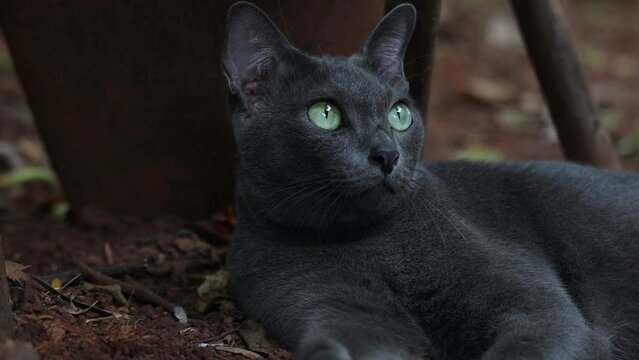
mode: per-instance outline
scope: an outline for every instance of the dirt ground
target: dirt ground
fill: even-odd
[[[215,358],[243,359],[247,358],[288,359],[290,355],[264,336],[261,329],[243,317],[241,311],[225,291],[224,257],[234,222],[232,213],[217,214],[197,222],[189,222],[169,216],[147,221],[91,209],[66,220],[64,199],[54,180],[47,178],[48,159],[40,141],[5,45],[0,38],[0,176],[27,165],[43,169],[43,181],[27,182],[0,188],[0,233],[4,237],[6,257],[13,262],[11,289],[18,339],[32,343],[45,359],[91,358],[95,359],[132,358],[177,359]],[[428,135],[423,157],[429,161],[457,158],[488,159],[562,159],[561,151],[515,25],[505,1],[481,0],[445,1],[439,37],[428,119]],[[609,131],[626,169],[639,171],[639,56],[639,3],[632,0],[573,0],[564,2],[604,125]],[[107,266],[112,270],[128,266],[126,282],[154,291],[164,299],[184,308],[190,320],[182,325],[169,310],[126,293],[113,295],[89,289],[79,280],[60,290],[67,298],[62,298],[51,289],[46,289],[25,275],[57,275],[61,284],[67,283],[63,271],[76,267],[74,260],[95,268]],[[93,306],[87,310],[69,300]]]

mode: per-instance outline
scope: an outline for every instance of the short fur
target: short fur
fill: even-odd
[[[415,22],[415,10],[410,4],[397,7],[383,19],[359,54],[346,58],[308,56],[292,47],[259,8],[240,2],[229,10],[227,39],[222,61],[234,100],[233,121],[239,156],[237,172],[237,229],[228,259],[232,288],[243,309],[296,354],[296,359],[403,359],[560,360],[639,359],[639,176],[561,162],[512,162],[481,164],[464,162],[418,163],[425,131],[418,110],[408,95],[408,85],[403,74],[403,56]],[[309,105],[324,99],[340,107],[343,126],[333,131],[318,128],[306,116]],[[390,128],[386,114],[397,101],[407,103],[415,121],[403,133]],[[399,163],[386,175],[370,154],[379,149],[399,152]]]

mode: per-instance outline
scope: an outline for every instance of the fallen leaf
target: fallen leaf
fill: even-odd
[[[523,48],[517,25],[513,17],[506,13],[499,13],[490,17],[487,21],[484,34],[484,39],[487,44],[504,50],[515,51]]]
[[[71,209],[70,204],[66,202],[57,202],[52,206],[51,211],[51,215],[59,219],[63,219],[66,218],[69,213]]]
[[[470,79],[465,85],[465,88],[462,90],[465,95],[475,100],[489,104],[509,102],[515,100],[516,96],[514,89],[509,85],[502,82],[474,77]]]
[[[237,354],[243,356],[250,359],[264,359],[264,357],[252,351],[245,349],[233,347],[223,346],[213,346],[216,351],[230,352],[228,353]]]
[[[98,301],[95,301],[91,306],[86,308],[82,309],[78,307],[72,302],[66,307],[64,309],[68,314],[76,316],[79,315],[83,314],[89,311],[98,304]]]
[[[606,55],[602,48],[594,43],[590,42],[583,45],[580,52],[580,57],[585,65],[595,71],[600,70],[606,61],[607,59]]]
[[[529,116],[520,111],[515,108],[507,107],[501,109],[496,116],[496,119],[501,126],[506,129],[518,132],[523,132],[527,131],[531,129],[533,124]]]
[[[250,320],[237,330],[243,340],[247,348],[251,350],[258,350],[264,348],[269,348],[274,347],[270,340],[266,338],[266,331],[261,325],[254,321]]]
[[[89,292],[93,292],[106,293],[110,294],[117,304],[124,306],[128,306],[128,301],[124,296],[121,289],[120,285],[116,284],[106,285],[97,285],[87,282],[81,282],[81,288]]]
[[[634,154],[639,152],[639,131],[626,136],[620,140],[617,144],[617,148],[621,156],[630,156]]]
[[[181,237],[176,239],[175,242],[176,247],[181,251],[185,253],[197,252],[201,252],[208,251],[211,247],[211,245],[205,242],[198,237],[193,236],[189,237]]]
[[[57,290],[61,289],[63,285],[61,279],[60,279],[56,277],[51,280],[51,287]]]
[[[14,341],[7,341],[7,342],[0,344],[0,360],[39,360],[40,356],[35,349],[32,344],[26,342]]]
[[[458,160],[481,161],[485,162],[494,161],[498,161],[503,159],[502,153],[498,150],[493,148],[482,146],[470,146],[459,150],[450,158],[453,160]]]
[[[600,115],[601,123],[605,129],[611,132],[617,129],[619,124],[619,112],[613,109],[600,110]]]
[[[205,276],[205,279],[201,285],[197,288],[198,300],[197,308],[201,312],[205,312],[211,310],[220,303],[221,299],[227,297],[228,292],[227,287],[229,279],[229,275],[227,271],[222,269],[215,273]]]
[[[25,273],[24,270],[28,269],[30,266],[20,264],[12,261],[6,260],[5,263],[6,276],[9,279],[16,282],[20,282],[28,280],[31,277]]]
[[[62,324],[60,320],[54,320],[53,323],[47,326],[46,330],[48,334],[50,339],[55,343],[59,343],[60,342],[64,339],[67,332],[66,327],[65,329],[64,324]]]
[[[222,269],[212,274],[206,275],[204,282],[198,287],[197,292],[198,296],[203,297],[203,296],[220,295],[227,295],[227,287],[229,279],[229,275],[226,270]]]
[[[35,164],[39,166],[48,166],[49,162],[48,157],[41,144],[29,138],[22,138],[17,142],[16,146],[18,150],[30,163]]]
[[[180,322],[178,323],[184,324],[188,323],[188,318],[186,313],[183,307],[179,306],[175,306],[173,310],[173,314],[175,318]]]

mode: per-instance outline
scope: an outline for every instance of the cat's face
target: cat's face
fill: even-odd
[[[291,226],[315,228],[366,222],[393,208],[408,188],[421,151],[424,129],[418,110],[408,96],[408,86],[403,74],[403,55],[414,24],[414,9],[410,6],[397,7],[377,27],[360,53],[348,58],[312,57],[297,51],[282,36],[263,13],[251,5],[241,2],[229,10],[228,34],[223,61],[231,92],[234,98],[233,124],[239,155],[239,196],[257,211],[271,220]]]

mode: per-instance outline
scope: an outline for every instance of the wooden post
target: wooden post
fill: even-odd
[[[5,261],[2,236],[0,236],[0,345],[13,339],[14,325],[13,325],[11,308],[9,300],[9,294],[7,278],[5,268]]]
[[[569,31],[557,2],[553,0],[510,0],[525,43],[558,133],[566,158],[575,161],[615,169],[621,168],[620,162],[612,145],[609,137],[599,120],[589,92],[586,79],[570,39]]]

